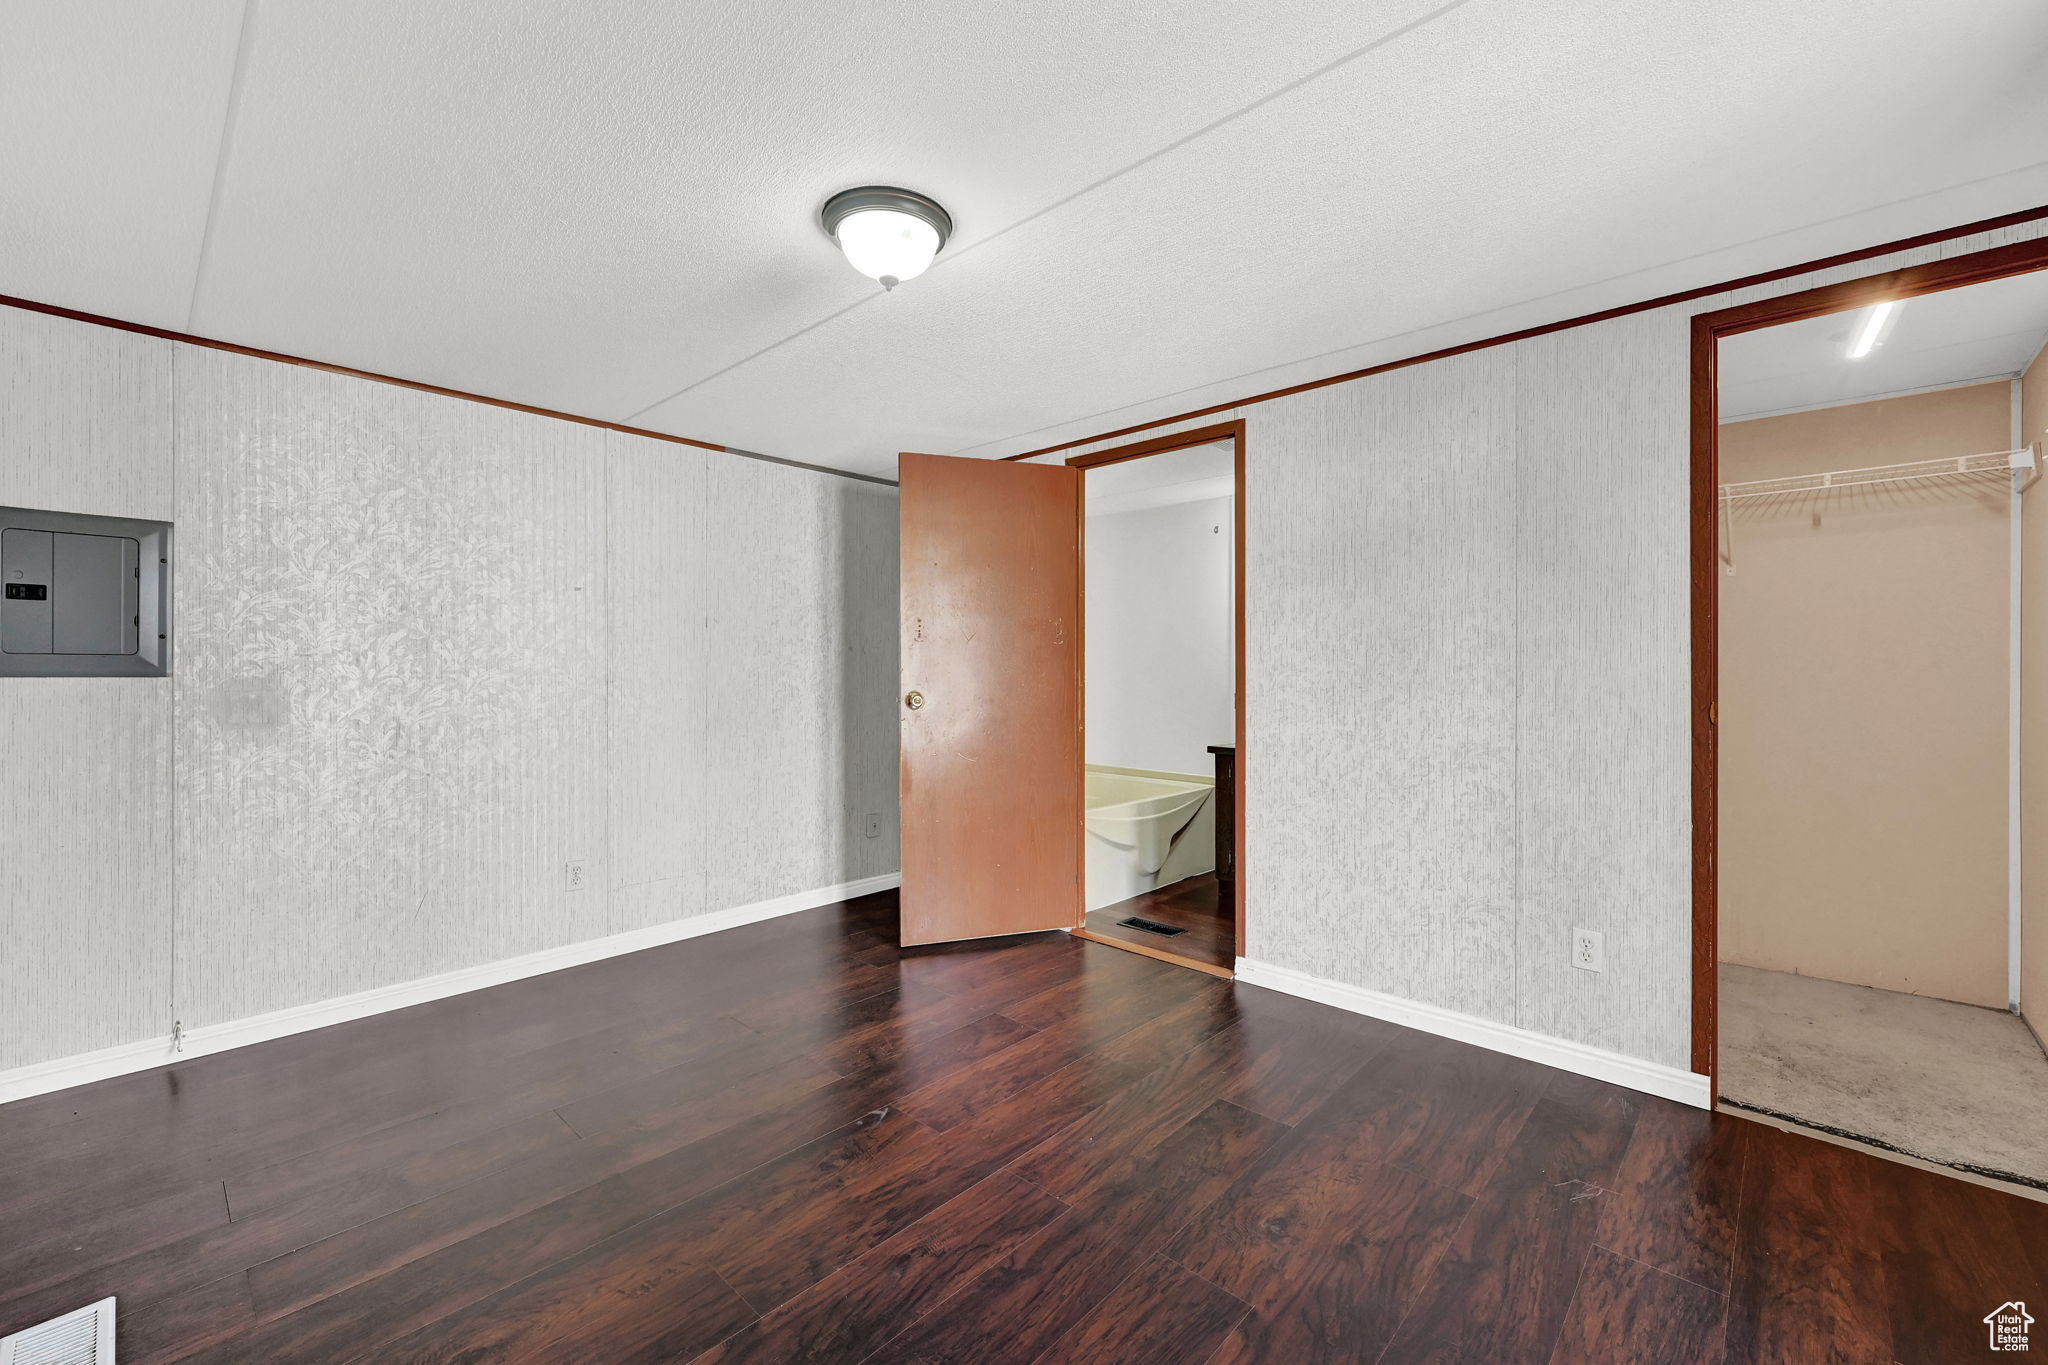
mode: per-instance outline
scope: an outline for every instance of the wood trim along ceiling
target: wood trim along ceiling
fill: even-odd
[[[1717,353],[1720,338],[1773,326],[2048,269],[2048,237],[2035,239],[1696,315],[1691,324],[1691,407],[1690,552],[1691,578],[1693,879],[1694,883],[1692,1069],[1717,1081],[1718,982],[1717,825],[1718,782],[1717,717],[1718,671],[1718,428]],[[2043,215],[2037,212],[1875,249],[1879,254]]]
[[[1326,387],[1499,346],[1811,272],[2048,217],[2048,204],[1735,279],[1703,286],[1432,351],[1262,393],[1047,446],[1002,458],[1012,461],[1027,460]]]
[[[1108,450],[1069,457],[1065,462],[1068,466],[1084,469],[1121,462],[1227,439],[1241,440],[1245,425],[1240,419],[1175,433]]]
[[[1234,719],[1234,852],[1237,872],[1230,884],[1233,902],[1235,955],[1244,956],[1246,913],[1243,871],[1245,844],[1245,524],[1246,421],[1240,419],[1174,433],[1110,450],[1072,456],[1064,464],[1083,470],[1224,440],[1233,441],[1234,479],[1233,493]],[[1221,969],[1173,954],[1170,949],[1154,949],[1081,932],[1079,936],[1225,977],[1234,976],[1234,970]],[[1081,512],[1085,522],[1085,492]],[[1085,672],[1082,685],[1085,711]]]
[[[0,306],[47,315],[169,341],[297,366],[644,438],[886,486],[895,486],[895,480],[773,456],[670,434],[316,360],[180,332],[7,295],[0,295]]]

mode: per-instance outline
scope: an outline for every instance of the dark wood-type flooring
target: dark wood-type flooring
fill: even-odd
[[[123,1365],[157,1362],[1041,1362],[1181,1365],[1186,1362],[1951,1362],[1985,1351],[1984,1315],[2012,1298],[2048,1305],[2048,1207],[1829,1145],[1060,935],[904,953],[894,945],[893,899],[884,895],[0,1108],[0,1333],[108,1294],[118,1295]]]
[[[1214,873],[1206,873],[1088,913],[1083,923],[1087,931],[1099,938],[1166,953],[1190,961],[1228,969],[1234,967],[1236,955],[1234,909],[1225,902],[1223,890]],[[1171,937],[1122,926],[1118,921],[1136,916],[1188,931]]]

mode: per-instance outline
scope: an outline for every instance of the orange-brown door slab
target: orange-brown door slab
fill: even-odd
[[[905,453],[900,457],[902,662],[901,735],[901,941],[904,946],[1074,927],[1079,921],[1082,850],[1080,474],[1074,469]]]

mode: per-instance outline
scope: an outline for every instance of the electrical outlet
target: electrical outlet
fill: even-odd
[[[1575,928],[1572,933],[1571,962],[1575,968],[1596,972],[1604,972],[1604,934],[1583,928]]]
[[[587,881],[586,866],[584,860],[574,860],[564,863],[564,890],[569,891],[578,891],[584,889]]]
[[[881,837],[883,826],[881,813],[868,813],[865,818],[865,838],[873,839]]]

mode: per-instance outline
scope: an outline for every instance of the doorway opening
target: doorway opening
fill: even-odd
[[[1077,936],[1225,977],[1233,975],[1241,943],[1242,717],[1242,425],[1240,421],[1067,460],[1082,473],[1083,689],[1083,903]]]
[[[1695,320],[1695,650],[1705,729],[1695,823],[1707,831],[1695,937],[1695,1066],[1714,1075],[1720,1105],[1982,1178],[2048,1191],[2048,843],[2048,507],[2035,487],[2048,434],[2048,247],[2030,243],[1707,315]]]

